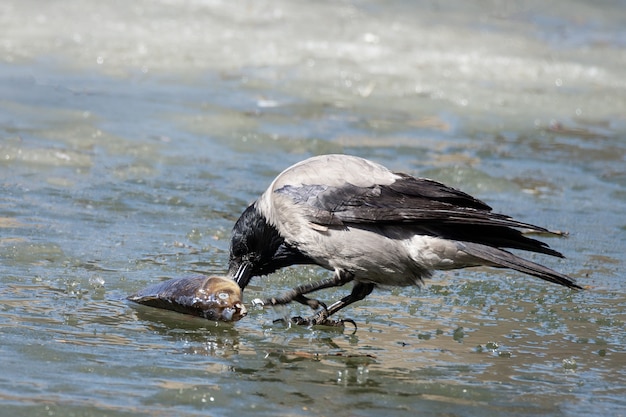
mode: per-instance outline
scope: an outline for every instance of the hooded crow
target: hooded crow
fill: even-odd
[[[523,230],[546,234],[557,234],[544,228],[515,220],[508,216],[492,212],[492,208],[485,203],[463,192],[432,180],[393,172],[381,165],[355,156],[330,154],[309,158],[288,168],[278,175],[261,197],[245,210],[234,226],[230,246],[229,273],[243,290],[253,276],[266,275],[286,266],[301,264],[314,264],[335,272],[332,278],[297,287],[282,296],[268,299],[264,303],[283,304],[295,301],[322,308],[309,319],[297,318],[296,322],[302,324],[332,324],[328,317],[350,304],[366,297],[376,286],[404,286],[419,285],[436,270],[447,270],[484,265],[511,269],[571,288],[581,289],[572,278],[541,265],[519,257],[505,249],[517,249],[559,257],[564,256],[542,242],[526,236]],[[328,306],[304,296],[316,290],[343,285],[353,280],[354,284],[350,294]]]

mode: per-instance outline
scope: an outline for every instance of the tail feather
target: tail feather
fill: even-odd
[[[463,242],[463,251],[470,255],[488,262],[494,266],[509,268],[527,274],[540,278],[547,281],[565,286],[569,288],[580,289],[584,289],[576,283],[574,279],[566,275],[557,272],[549,268],[517,256],[505,250],[474,243]]]

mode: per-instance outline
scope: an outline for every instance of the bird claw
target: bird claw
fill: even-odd
[[[325,326],[330,327],[345,328],[345,324],[348,323],[354,326],[355,330],[358,328],[355,321],[351,319],[347,319],[335,320],[329,318],[322,315],[317,314],[310,317],[305,318],[297,316],[291,318],[291,323],[302,326]]]
[[[346,323],[351,324],[356,332],[357,326],[355,320],[349,319],[334,320],[327,318],[330,314],[327,305],[323,302],[318,300],[305,297],[301,294],[294,297],[271,298],[263,300],[258,298],[251,301],[254,306],[270,306],[283,305],[292,301],[296,301],[302,304],[307,305],[314,310],[318,310],[316,314],[305,318],[298,316],[293,317],[289,320],[281,318],[273,321],[275,323],[289,323],[301,326],[323,326],[339,328],[345,328]]]
[[[308,317],[295,316],[290,319],[283,318],[274,320],[273,323],[277,323],[294,324],[300,326],[305,326],[309,327],[316,326],[322,326],[340,328],[345,328],[345,324],[348,323],[354,326],[356,332],[357,327],[356,322],[351,319],[346,319],[336,320],[330,319],[324,314],[320,314],[321,312],[312,316]]]

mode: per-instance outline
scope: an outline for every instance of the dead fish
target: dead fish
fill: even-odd
[[[210,320],[230,322],[239,320],[247,314],[247,310],[243,304],[241,290],[234,280],[228,278],[216,276],[193,276],[173,279],[150,286],[126,298],[136,303],[202,317]]]

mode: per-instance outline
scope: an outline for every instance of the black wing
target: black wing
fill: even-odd
[[[466,242],[472,242],[494,247],[520,249],[562,257],[560,253],[550,248],[544,243],[524,236],[518,229],[527,229],[543,233],[552,233],[545,228],[515,220],[508,216],[492,212],[487,204],[463,192],[432,180],[413,177],[397,173],[401,178],[388,185],[374,184],[368,187],[360,187],[347,183],[339,187],[320,185],[288,185],[277,190],[276,193],[287,195],[302,208],[304,215],[309,222],[328,227],[356,227],[367,224],[390,225],[403,225],[414,228],[419,233]]]

